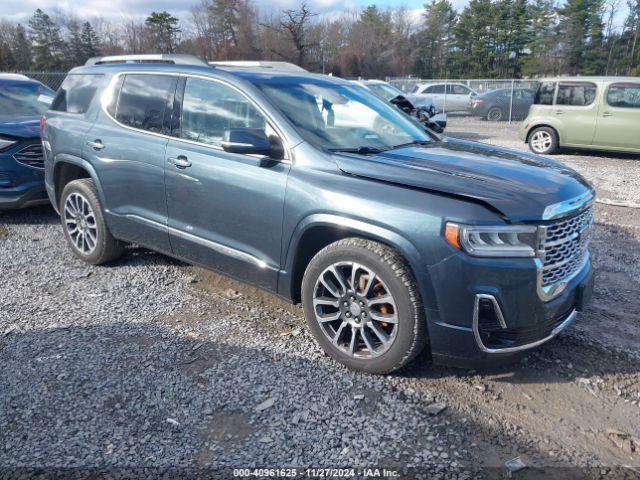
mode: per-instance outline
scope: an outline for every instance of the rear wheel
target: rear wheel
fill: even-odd
[[[528,141],[529,146],[532,151],[537,154],[550,154],[555,153],[558,149],[558,136],[554,129],[547,127],[537,127],[530,133]]]
[[[490,121],[501,121],[503,118],[503,114],[501,109],[497,107],[492,107],[487,113],[487,120]]]
[[[85,262],[96,265],[102,264],[120,257],[123,251],[123,245],[111,235],[105,221],[95,185],[92,180],[87,178],[72,181],[65,186],[60,201],[60,210],[63,229],[66,238],[74,254]]]
[[[331,357],[350,368],[371,373],[388,373],[405,365],[422,350],[426,342],[426,323],[415,280],[405,261],[397,251],[376,242],[357,238],[348,238],[334,243],[324,248],[309,263],[304,276],[302,288],[302,297],[305,316],[311,331],[320,345]]]

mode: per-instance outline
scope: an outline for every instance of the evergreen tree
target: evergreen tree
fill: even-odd
[[[64,65],[64,58],[65,44],[60,35],[58,26],[54,22],[51,17],[40,9],[37,9],[29,21],[30,32],[33,44],[34,64],[34,68],[44,70],[60,70]]]
[[[526,76],[549,75],[558,73],[559,61],[559,45],[557,21],[557,16],[553,0],[533,0],[529,7],[530,24],[527,33],[527,42],[526,47],[527,53],[522,63],[522,73]]]
[[[153,38],[153,45],[160,53],[174,53],[178,43],[178,36],[181,31],[179,24],[179,20],[168,12],[165,11],[161,12],[152,12],[147,18],[145,22]]]
[[[93,27],[90,22],[84,22],[82,26],[81,35],[81,39],[82,51],[85,61],[90,58],[100,55],[99,42],[98,35]]]
[[[414,54],[414,72],[418,75],[427,78],[433,78],[446,77],[449,73],[451,60],[450,56],[454,41],[453,30],[456,23],[457,15],[449,0],[432,0],[430,4],[425,4],[424,21],[423,27],[414,37],[417,48]]]
[[[16,27],[13,41],[10,46],[15,64],[15,68],[18,70],[30,70],[32,63],[32,46],[31,42],[28,38],[25,28],[19,23]]]
[[[605,62],[603,48],[603,23],[602,19],[603,7],[603,0],[569,0],[557,10],[560,17],[559,30],[563,43],[567,73],[572,74],[596,74],[602,72]]]
[[[80,26],[77,21],[73,20],[67,25],[68,33],[65,49],[66,65],[70,68],[75,66],[84,64],[86,60],[83,49],[83,46],[81,36]]]

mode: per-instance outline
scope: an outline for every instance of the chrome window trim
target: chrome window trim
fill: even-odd
[[[540,346],[552,339],[569,326],[574,321],[577,316],[577,310],[573,310],[562,323],[555,327],[548,336],[534,342],[515,347],[497,348],[492,348],[486,347],[482,341],[479,330],[479,303],[481,298],[486,298],[490,299],[494,302],[494,306],[499,307],[494,296],[486,294],[476,294],[475,298],[472,329],[476,343],[481,351],[488,354],[499,354],[519,352]]]
[[[128,75],[162,75],[173,76],[177,78],[195,78],[215,82],[230,88],[234,90],[249,101],[265,118],[270,127],[276,132],[283,144],[285,154],[285,158],[281,160],[273,160],[283,163],[291,163],[292,156],[290,144],[289,140],[283,131],[261,106],[240,89],[226,81],[204,75],[193,74],[189,73],[139,70],[128,70],[115,73],[102,94],[101,100],[101,109],[106,116],[119,126],[129,130],[170,140],[187,143],[204,147],[219,151],[225,150],[220,146],[194,141],[173,136],[149,131],[129,126],[120,122],[108,112],[107,106],[112,98],[114,88],[120,77]],[[233,154],[235,155],[250,156],[242,154]]]

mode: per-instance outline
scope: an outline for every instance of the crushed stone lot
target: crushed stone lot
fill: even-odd
[[[87,266],[70,254],[54,211],[47,206],[0,214],[0,479],[34,475],[39,469],[71,469],[77,474],[95,469],[118,478],[195,476],[201,468],[211,477],[232,478],[232,468],[275,467],[384,467],[397,470],[405,478],[502,478],[505,461],[519,457],[528,468],[514,473],[513,478],[640,478],[640,209],[597,203],[591,248],[597,280],[593,303],[568,330],[515,365],[493,370],[470,371],[432,366],[425,354],[402,372],[384,377],[353,373],[324,356],[306,328],[300,309],[261,291],[141,248],[130,247],[122,259],[106,267]],[[615,203],[640,202],[640,161],[630,156],[566,152],[557,157],[593,180],[599,196]],[[452,117],[448,134],[523,149],[514,127]]]

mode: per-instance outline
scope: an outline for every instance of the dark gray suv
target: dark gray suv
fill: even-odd
[[[588,249],[588,228],[592,221],[593,189],[579,174],[559,163],[531,154],[439,136],[358,85],[332,77],[260,67],[212,67],[191,56],[163,56],[93,58],[86,66],[72,70],[59,91],[44,124],[46,187],[73,253],[90,264],[101,264],[119,258],[126,242],[132,242],[251,283],[303,305],[310,331],[330,356],[352,368],[375,373],[387,373],[406,364],[427,345],[435,362],[467,366],[506,360],[547,341],[571,323],[590,298],[593,286]]]

